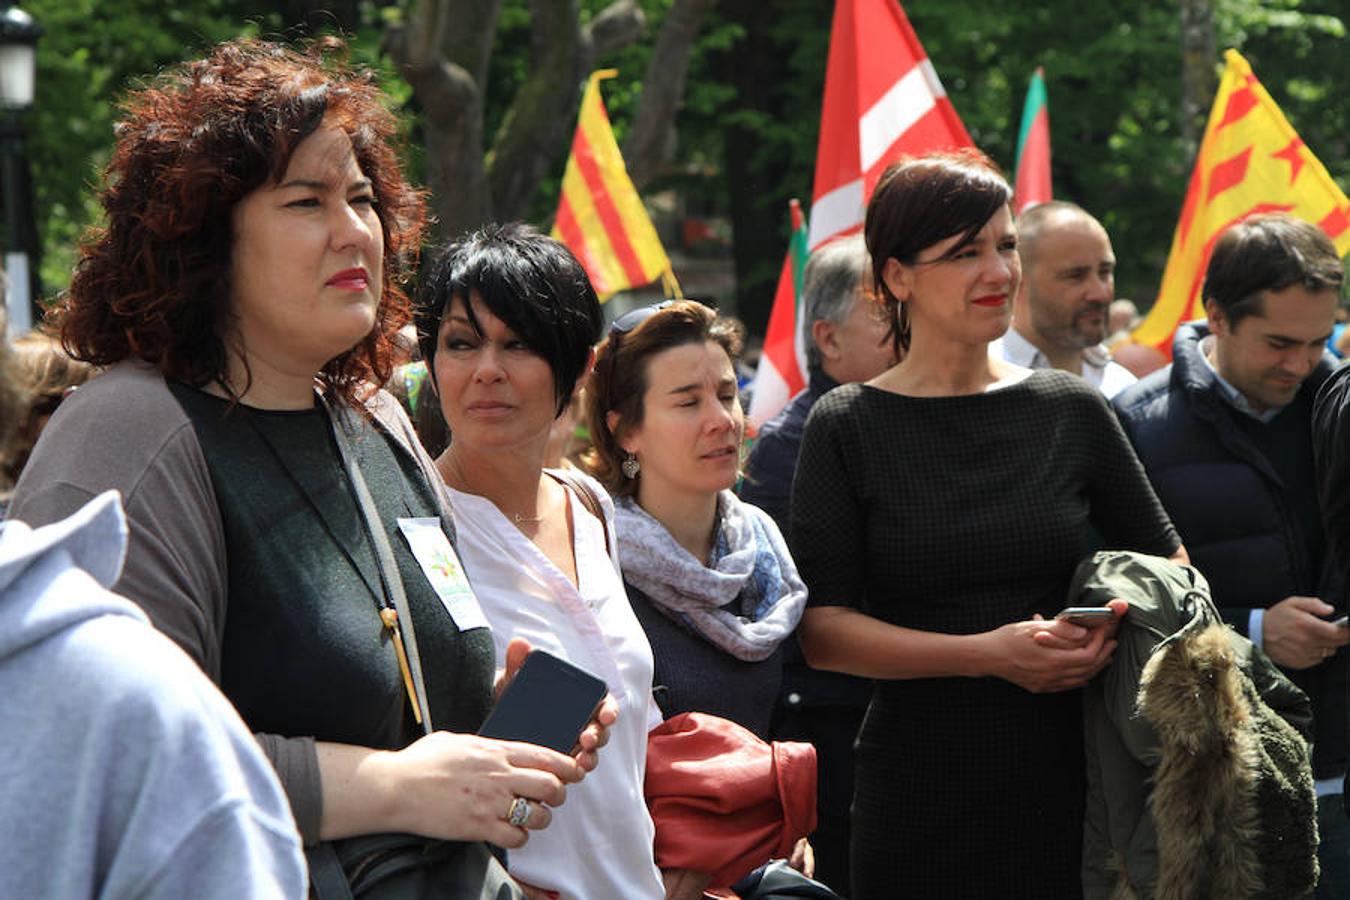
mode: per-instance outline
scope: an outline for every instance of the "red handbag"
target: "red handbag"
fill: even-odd
[[[708,714],[693,712],[673,716],[649,733],[644,793],[656,827],[655,856],[660,869],[679,868],[712,873],[711,887],[727,887],[770,859],[789,856],[797,842],[816,827],[816,749],[808,743],[766,742],[736,723]]]

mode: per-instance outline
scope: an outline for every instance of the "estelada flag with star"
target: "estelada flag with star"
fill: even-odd
[[[1180,323],[1205,316],[1201,291],[1210,252],[1224,229],[1254,214],[1284,212],[1318,225],[1333,241],[1341,257],[1350,251],[1350,201],[1300,138],[1239,53],[1231,49],[1225,53],[1226,66],[1190,180],[1158,297],[1148,316],[1133,333],[1135,342],[1155,346],[1170,356],[1172,335]]]

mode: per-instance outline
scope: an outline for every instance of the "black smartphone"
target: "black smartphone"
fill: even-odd
[[[543,650],[533,650],[526,658],[479,730],[478,735],[496,739],[527,742],[568,754],[576,744],[579,735],[607,693],[606,683],[582,669]]]
[[[1060,611],[1055,618],[1068,621],[1072,624],[1090,628],[1111,621],[1115,618],[1115,612],[1109,607],[1069,607]]]

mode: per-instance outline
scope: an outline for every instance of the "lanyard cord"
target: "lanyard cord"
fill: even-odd
[[[351,450],[349,440],[340,420],[350,418],[350,412],[337,402],[327,405],[331,429],[365,524],[368,537],[374,545],[382,583],[393,601],[394,609],[381,609],[381,620],[391,633],[415,718],[425,733],[431,733],[432,726],[411,612],[394,555],[373,500]]]
[[[381,592],[376,598],[381,624],[390,633],[404,686],[416,721],[429,734],[432,727],[412,618],[401,575],[377,510],[352,451],[349,438],[339,420],[347,417],[345,407],[329,404],[316,392],[317,404],[324,413],[345,472],[350,490],[359,512],[363,530],[372,549],[380,581]],[[339,546],[341,542],[332,531],[313,499],[301,484],[271,440],[253,419],[249,410],[244,410],[244,417],[257,435],[292,481]]]

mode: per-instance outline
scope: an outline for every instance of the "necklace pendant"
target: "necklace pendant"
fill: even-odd
[[[420,725],[422,721],[421,711],[418,703],[409,663],[406,654],[399,624],[397,611],[391,608],[380,609],[380,617],[383,624],[390,632],[406,691],[412,706],[415,721]]]

